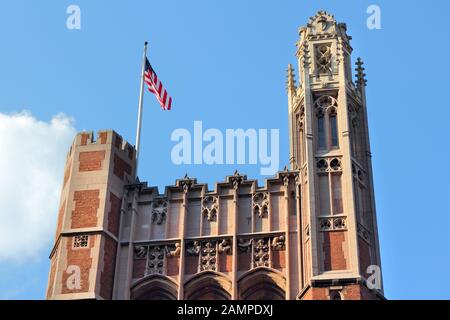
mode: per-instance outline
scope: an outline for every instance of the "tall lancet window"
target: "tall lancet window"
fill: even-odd
[[[339,146],[338,139],[337,117],[337,116],[335,107],[334,109],[330,109],[329,116],[329,127],[330,137],[329,137],[331,148],[336,148]]]
[[[335,98],[331,96],[321,96],[316,100],[315,105],[316,110],[317,132],[317,146],[318,150],[327,151],[325,150],[335,149],[339,147],[338,129],[337,112],[337,102]]]
[[[318,140],[318,145],[319,149],[325,149],[327,148],[325,136],[325,119],[324,114],[322,110],[319,110],[317,114],[317,120]]]

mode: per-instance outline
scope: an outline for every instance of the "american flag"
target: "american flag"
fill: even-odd
[[[172,99],[164,88],[147,58],[146,57],[146,62],[144,74],[144,80],[147,85],[150,92],[154,93],[160,104],[163,110],[171,110]]]

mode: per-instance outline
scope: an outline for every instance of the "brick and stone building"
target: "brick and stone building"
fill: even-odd
[[[290,144],[290,166],[261,185],[236,172],[211,188],[187,176],[166,187],[163,192],[135,178],[135,149],[112,130],[98,132],[95,142],[93,134],[84,132],[77,135],[67,156],[54,246],[50,256],[51,264],[47,293],[47,299],[383,299],[382,288],[370,289],[368,278],[375,266],[381,266],[374,198],[365,91],[366,82],[360,58],[356,63],[356,80],[352,80],[351,47],[345,24],[336,22],[333,16],[320,10],[299,32],[296,55],[298,59],[299,83],[294,80],[294,68],[289,64],[287,86]]]

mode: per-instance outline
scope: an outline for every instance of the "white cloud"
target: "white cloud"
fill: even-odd
[[[14,261],[18,262],[36,258],[48,253],[42,250],[48,247],[53,239],[56,223],[60,192],[66,155],[76,131],[73,125],[73,120],[63,114],[59,114],[53,117],[50,122],[39,121],[28,112],[23,112],[12,114],[0,114],[0,262],[9,261]]]

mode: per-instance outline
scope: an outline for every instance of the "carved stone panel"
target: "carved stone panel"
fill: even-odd
[[[263,218],[268,216],[269,212],[269,194],[266,192],[258,192],[253,195],[252,200],[253,213],[259,217],[259,218]]]
[[[202,271],[210,270],[212,271],[216,271],[217,269],[217,251],[216,247],[217,243],[216,241],[209,241],[202,244],[201,252],[200,269]]]
[[[255,240],[257,241],[253,241],[253,249],[254,253],[253,258],[253,267],[270,267],[269,254],[269,239],[267,238],[263,238],[259,239]]]
[[[193,241],[186,244],[186,254],[189,256],[198,256],[200,253],[201,246],[200,241]]]
[[[343,230],[347,229],[346,221],[346,217],[340,216],[342,217],[335,217],[319,218],[319,227],[321,231]]]
[[[152,245],[134,245],[134,259],[139,260],[145,260],[145,267],[144,276],[155,274],[166,274],[165,265],[165,258],[175,257],[179,257],[181,251],[180,242],[170,244]]]
[[[218,249],[219,247],[219,253],[232,254],[232,244],[230,239],[224,239],[220,241],[219,244]]]
[[[145,273],[145,275],[156,274],[164,274],[164,255],[165,251],[164,246],[153,246],[149,248],[147,266]]]
[[[209,222],[215,221],[217,220],[218,208],[218,198],[215,196],[207,196],[203,198],[202,203],[202,213],[205,219],[206,218]]]
[[[166,219],[167,211],[167,201],[164,199],[158,199],[153,202],[152,217],[152,222],[158,224],[156,225],[160,225],[164,223]]]

